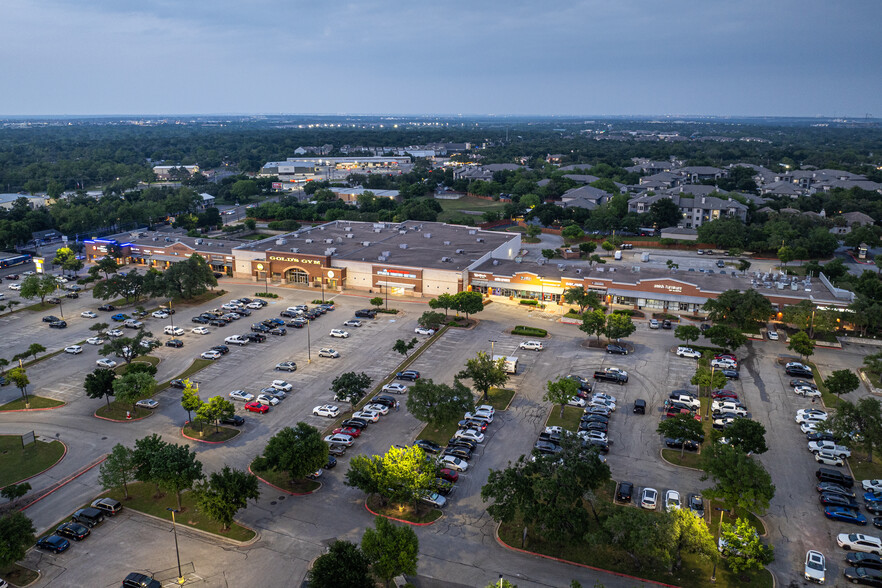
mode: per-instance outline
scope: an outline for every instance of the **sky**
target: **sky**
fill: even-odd
[[[292,0],[4,0],[0,26],[0,115],[177,114],[342,114],[681,115],[882,117],[882,3],[878,0],[739,0],[733,3],[714,0],[567,0],[449,0],[445,2],[374,0],[327,2]]]

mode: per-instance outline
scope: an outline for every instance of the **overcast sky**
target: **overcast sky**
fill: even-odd
[[[882,116],[882,3],[878,0],[739,0],[731,3],[714,0],[562,0],[449,0],[445,2],[361,0],[354,2],[286,0],[4,0],[0,25],[0,115],[104,114],[283,113],[609,115],[681,114],[803,116]]]

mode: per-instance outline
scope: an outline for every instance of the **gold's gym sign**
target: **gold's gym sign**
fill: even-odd
[[[321,261],[317,260],[306,259],[294,257],[269,256],[269,261],[277,261],[297,263],[304,264],[308,264],[321,265]]]

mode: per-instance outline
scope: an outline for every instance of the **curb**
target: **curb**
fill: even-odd
[[[62,481],[56,487],[19,509],[19,512],[23,511],[59,490],[71,482],[77,479],[86,473],[98,466],[106,460],[108,456],[106,455],[98,461],[92,464],[86,468],[80,471],[75,473]]]
[[[310,492],[304,493],[297,493],[284,489],[273,484],[262,478],[254,473],[251,469],[249,464],[248,468],[248,472],[253,475],[259,480],[265,484],[281,492],[294,496],[307,496],[315,493],[319,491],[323,485],[322,482],[318,482],[320,486],[314,490]]]
[[[673,463],[665,459],[663,455],[664,448],[659,449],[659,456],[662,462],[671,466],[704,473],[704,471],[698,468],[694,468],[689,466],[685,466]],[[700,456],[700,452],[696,454]]]
[[[39,412],[53,410],[61,408],[67,405],[67,403],[63,403],[54,407],[23,409],[18,409],[4,410],[0,411],[0,414],[7,413],[35,412]]]
[[[534,556],[550,560],[600,572],[607,573],[615,576],[648,584],[670,588],[678,588],[677,586],[660,582],[650,580],[626,574],[575,562],[522,549],[511,546],[505,543],[498,535],[498,531],[502,523],[498,523],[494,531],[494,536],[496,540],[503,548],[520,553]]]
[[[64,448],[63,454],[55,463],[43,470],[26,478],[24,478],[10,485],[15,485],[31,479],[36,477],[42,474],[51,469],[60,463],[65,458],[68,451],[67,445],[63,442],[57,439],[53,440],[61,443]],[[1,490],[6,487],[0,487],[0,491]]]
[[[93,415],[93,417],[103,420],[111,422],[120,423],[133,422],[143,420],[147,418],[153,414],[152,412],[143,417],[128,419],[119,420],[101,416],[97,415],[97,410]]]
[[[207,538],[214,538],[238,546],[242,547],[251,545],[260,539],[261,537],[259,532],[234,520],[238,525],[255,533],[254,537],[248,541],[243,542],[232,539],[206,531],[192,527],[183,523],[175,523],[184,530],[189,531]],[[165,523],[172,521],[159,517],[128,507],[128,511],[146,517]]]
[[[195,438],[189,436],[184,433],[184,429],[189,422],[190,421],[186,421],[184,427],[181,428],[181,435],[185,438],[189,440],[209,444],[223,444],[234,439],[238,437],[242,430],[235,430],[236,434],[232,437],[224,441],[208,441]]]
[[[366,497],[364,504],[366,510],[375,516],[379,516],[391,520],[413,526],[421,527],[428,526],[432,525],[443,518],[443,511],[442,516],[435,520],[427,523],[417,523],[408,521],[390,516],[377,513],[373,511],[368,507]]]

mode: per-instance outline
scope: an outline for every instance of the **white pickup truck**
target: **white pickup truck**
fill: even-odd
[[[820,451],[825,451],[837,456],[845,458],[850,457],[851,453],[847,447],[835,444],[833,441],[815,441],[807,443],[809,451],[816,453]]]

